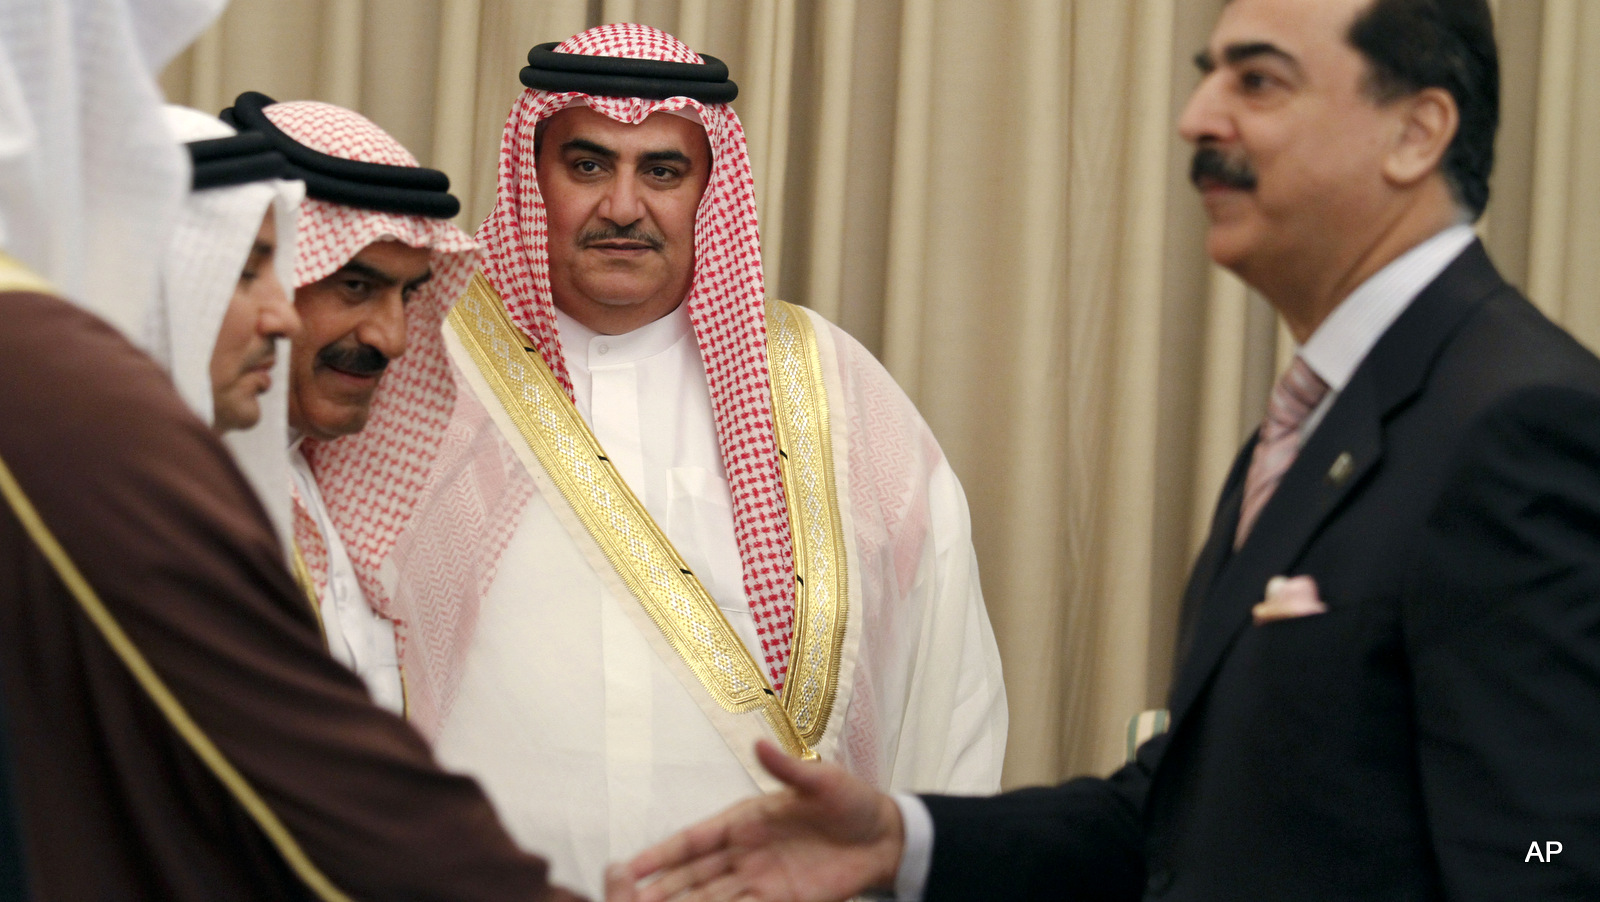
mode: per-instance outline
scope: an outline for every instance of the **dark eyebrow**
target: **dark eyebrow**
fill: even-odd
[[[251,257],[271,255],[275,253],[275,245],[264,242],[255,242],[250,252]]]
[[[1274,57],[1290,67],[1298,74],[1301,70],[1298,61],[1286,51],[1269,42],[1257,41],[1228,45],[1223,51],[1223,59],[1230,65],[1237,65],[1253,59],[1265,56]],[[1195,54],[1193,62],[1202,74],[1208,74],[1217,68],[1216,60],[1209,50],[1203,50]]]
[[[692,160],[684,153],[675,149],[649,151],[641,155],[641,162],[646,163],[670,162],[692,165]]]
[[[430,269],[417,278],[406,284],[406,288],[410,289],[414,289],[426,283],[432,279],[434,274],[430,267]]]
[[[590,153],[610,159],[614,159],[618,156],[616,151],[584,138],[572,138],[562,144],[561,149],[564,154],[575,150]]]
[[[334,275],[358,275],[372,280],[383,286],[390,286],[398,283],[399,279],[395,276],[369,264],[353,259],[342,266]]]
[[[1248,42],[1230,45],[1223,50],[1223,57],[1229,65],[1238,65],[1249,60],[1265,56],[1276,58],[1293,69],[1297,73],[1301,70],[1297,60],[1286,51],[1268,42]]]

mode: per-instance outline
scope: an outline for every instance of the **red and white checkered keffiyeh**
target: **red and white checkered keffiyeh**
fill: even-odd
[[[302,287],[332,274],[368,245],[384,239],[431,250],[432,278],[415,295],[407,307],[407,352],[388,367],[375,396],[367,425],[361,432],[329,442],[306,441],[303,447],[333,524],[342,538],[370,606],[395,623],[401,665],[407,674],[408,707],[433,710],[438,681],[428,676],[451,671],[457,662],[433,659],[445,652],[429,643],[408,643],[410,634],[432,635],[432,619],[461,617],[461,609],[414,609],[388,592],[379,576],[417,507],[451,418],[456,393],[441,333],[442,320],[465,287],[480,259],[474,240],[446,219],[367,210],[307,197],[299,210],[295,286]],[[275,126],[303,145],[339,158],[416,168],[417,160],[387,133],[359,114],[322,102],[300,101],[271,104],[264,111]],[[327,552],[322,538],[297,497],[295,537],[321,593],[327,581]]]
[[[794,571],[791,535],[781,480],[768,377],[763,281],[753,183],[743,127],[734,111],[724,104],[707,105],[683,96],[660,100],[593,96],[577,92],[556,93],[527,89],[513,106],[501,140],[496,205],[477,233],[485,252],[484,268],[515,322],[526,332],[571,397],[572,389],[558,340],[550,285],[547,219],[535,172],[534,134],[537,123],[577,101],[626,125],[640,123],[652,113],[693,108],[706,128],[713,157],[710,179],[697,211],[695,231],[695,273],[687,299],[688,311],[707,371],[713,411],[732,496],[736,538],[741,552],[745,591],[762,646],[761,655],[775,688],[781,689],[786,674],[793,626]],[[672,35],[638,24],[607,24],[587,30],[557,45],[556,52],[700,64],[704,60]]]

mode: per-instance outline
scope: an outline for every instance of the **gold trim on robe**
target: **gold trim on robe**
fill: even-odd
[[[49,281],[38,275],[11,256],[0,249],[0,292],[30,292],[55,296],[59,294]]]
[[[326,629],[323,619],[320,602],[313,577],[303,555],[298,542],[291,539],[290,546],[290,570],[315,616],[325,647],[328,643]]]
[[[782,476],[790,522],[796,574],[796,602],[789,675],[783,694],[783,704],[808,747],[817,745],[824,734],[837,693],[848,609],[847,558],[840,515],[837,505],[829,414],[814,330],[808,316],[793,305],[770,299],[766,307],[773,406]]]
[[[781,699],[711,597],[613,465],[541,357],[511,320],[497,292],[480,271],[450,313],[448,323],[532,451],[614,569],[676,653],[722,710],[737,714],[759,711],[784,749],[797,756],[814,757],[813,747],[824,734],[837,688],[848,608],[844,543],[836,504],[826,402],[815,341],[804,313],[778,301],[768,307],[781,320],[769,339],[774,383],[783,479],[796,550],[795,634],[788,684]]]

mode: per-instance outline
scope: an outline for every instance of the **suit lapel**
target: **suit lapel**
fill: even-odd
[[[1383,423],[1419,392],[1437,354],[1463,317],[1494,290],[1505,286],[1479,244],[1475,242],[1416,298],[1367,355],[1285,475],[1242,548],[1229,556],[1242,487],[1229,480],[1234,497],[1225,492],[1211,535],[1198,562],[1185,599],[1185,619],[1193,623],[1169,702],[1174,732],[1205,687],[1231,644],[1251,622],[1250,609],[1263,598],[1266,581],[1275,575],[1287,575],[1325,525],[1359,491],[1383,453]],[[1234,470],[1238,471],[1254,444],[1249,442]]]
[[[1264,597],[1265,584],[1274,575],[1288,575],[1294,563],[1331,515],[1363,482],[1366,474],[1382,455],[1380,413],[1374,403],[1370,378],[1352,380],[1293,463],[1259,517],[1245,544],[1228,559],[1205,598],[1188,657],[1183,664],[1170,704],[1174,724],[1186,712],[1237,635],[1251,622],[1250,609]],[[1212,537],[1231,547],[1231,533]]]
[[[1192,649],[1203,603],[1232,555],[1231,537],[1236,530],[1241,511],[1244,483],[1257,438],[1252,435],[1238,454],[1223,485],[1209,534],[1195,561],[1184,593],[1178,634],[1177,661],[1180,673],[1182,663],[1188,658]]]

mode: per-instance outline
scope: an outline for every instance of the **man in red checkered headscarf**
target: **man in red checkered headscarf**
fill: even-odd
[[[978,793],[997,786],[1007,721],[998,657],[978,585],[963,494],[927,427],[887,373],[853,340],[815,314],[765,298],[751,168],[725,65],[648,26],[617,24],[533,49],[502,139],[496,207],[478,232],[486,258],[443,330],[461,387],[440,456],[387,570],[375,574],[414,617],[406,641],[427,648],[421,668],[406,669],[414,720],[434,738],[440,759],[481,779],[519,842],[551,857],[556,878],[598,892],[603,865],[770,783],[753,759],[754,740],[769,736],[794,754],[839,760],[880,786]]]
[[[455,392],[440,333],[443,317],[479,262],[475,242],[449,221],[460,209],[443,173],[425,168],[391,136],[357,113],[324,102],[281,102],[247,91],[222,116],[240,130],[261,133],[288,158],[290,175],[305,180],[307,196],[298,216],[295,304],[303,324],[291,347],[289,416],[294,442],[290,451],[297,567],[316,599],[331,653],[363,678],[377,703],[400,713],[410,701],[402,676],[418,651],[410,642],[412,615],[377,576],[415,511],[449,423]]]

